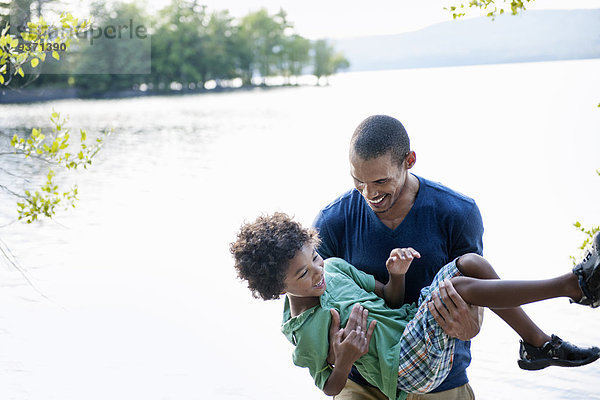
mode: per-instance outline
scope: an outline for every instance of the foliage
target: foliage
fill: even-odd
[[[180,83],[182,88],[193,87],[203,87],[208,80],[222,81],[241,78],[243,85],[250,85],[254,77],[258,75],[264,84],[266,77],[274,75],[292,76],[301,74],[309,61],[310,42],[293,32],[293,25],[287,19],[286,13],[282,10],[271,16],[265,8],[252,12],[238,20],[230,16],[227,10],[208,13],[205,6],[198,5],[196,1],[173,0],[171,4],[160,12],[161,18],[156,21],[157,25],[152,44],[153,83],[159,87],[168,87],[174,82]]]
[[[467,8],[478,8],[487,12],[487,17],[494,17],[498,15],[501,15],[510,10],[511,14],[515,15],[524,10],[526,4],[535,1],[533,0],[470,0],[467,2],[461,2],[449,7],[445,7],[445,9],[451,12],[454,19],[462,17],[466,15]]]
[[[297,34],[294,34],[286,38],[282,53],[280,70],[285,77],[296,76],[301,75],[310,62],[310,57],[309,53],[311,48],[311,44],[309,40]]]
[[[52,218],[58,206],[72,207],[77,199],[77,186],[61,191],[55,180],[56,174],[54,169],[73,170],[90,165],[93,158],[99,151],[108,132],[98,137],[92,145],[86,144],[87,136],[86,131],[80,130],[80,146],[71,151],[71,133],[66,124],[67,119],[61,117],[59,113],[53,112],[51,116],[52,132],[47,136],[39,129],[33,128],[28,138],[15,134],[10,143],[14,151],[0,153],[1,157],[19,156],[46,165],[50,165],[45,176],[45,183],[35,190],[16,191],[5,184],[0,184],[0,189],[19,199],[17,203],[18,219],[30,223],[37,220],[42,216]],[[6,87],[15,76],[24,76],[23,68],[28,64],[35,69],[46,60],[46,55],[51,54],[54,59],[59,60],[60,56],[54,47],[68,49],[77,37],[77,33],[88,26],[88,21],[80,21],[68,13],[61,13],[58,25],[50,25],[41,17],[35,22],[25,21],[26,29],[21,29],[18,35],[10,33],[10,26],[6,25],[2,30],[0,36],[0,87]],[[1,170],[8,175],[19,178],[18,174],[5,168]],[[25,183],[30,180],[20,177]]]
[[[325,40],[316,40],[314,47],[314,70],[313,74],[318,78],[331,75],[342,69],[346,69],[350,66],[348,60],[344,58],[343,54],[335,52],[334,48]]]
[[[582,243],[579,247],[579,250],[583,251],[590,243],[596,233],[600,231],[600,226],[593,226],[589,228],[584,227],[578,220],[573,224],[576,229],[584,234],[584,239]],[[581,257],[577,256],[572,256],[570,257],[574,264],[580,261]],[[600,176],[600,170],[596,170],[596,174]]]
[[[134,85],[144,82],[145,78],[139,71],[150,73],[151,54],[150,39],[142,40],[131,38],[119,31],[118,38],[108,38],[105,33],[112,27],[127,27],[134,31],[136,26],[142,26],[145,30],[145,23],[148,19],[139,6],[133,3],[95,3],[92,10],[92,16],[94,23],[85,38],[81,38],[77,50],[69,67],[65,72],[73,71],[73,85],[79,88],[82,95],[93,95],[104,92],[116,90],[129,89]],[[106,32],[101,36],[102,28]],[[113,36],[117,36],[116,30]]]
[[[17,203],[19,220],[23,219],[28,223],[35,221],[41,216],[51,218],[59,205],[64,205],[65,208],[74,207],[77,199],[78,189],[76,185],[65,191],[60,191],[54,179],[56,175],[54,168],[69,170],[76,170],[80,168],[87,168],[92,162],[93,157],[98,153],[106,137],[110,133],[106,132],[97,138],[93,144],[87,144],[87,133],[83,130],[79,131],[80,143],[76,149],[72,151],[72,141],[70,129],[67,125],[68,120],[56,112],[51,113],[52,133],[47,136],[39,129],[32,129],[31,134],[28,138],[15,134],[10,143],[14,150],[12,154],[22,156],[27,159],[34,159],[39,162],[50,165],[46,177],[46,182],[37,190],[32,191],[26,190],[21,194],[2,186],[3,188],[20,199]],[[4,157],[12,153],[0,153]]]
[[[287,15],[283,9],[271,17],[265,8],[249,14],[242,19],[239,34],[247,36],[243,42],[249,44],[252,57],[250,76],[254,70],[258,71],[264,82],[266,77],[282,72],[281,67],[283,58],[286,53],[286,32],[294,26],[287,21]]]
[[[250,85],[259,77],[263,85],[269,76],[284,76],[289,83],[290,78],[305,73],[311,61],[311,51],[316,54],[319,42],[313,43],[296,33],[284,10],[271,15],[265,8],[250,13],[238,20],[230,16],[227,10],[208,13],[205,6],[201,6],[195,1],[173,0],[171,4],[160,12],[160,18],[155,21],[156,28],[152,44],[152,83],[159,88],[168,88],[176,81],[182,88],[195,87],[203,87],[208,80],[215,80],[218,85],[221,81],[240,78],[243,85]],[[320,76],[327,76],[349,65],[348,61],[340,55],[334,53],[332,48],[328,47],[328,66],[324,68],[319,67]],[[318,63],[317,57],[312,57],[313,64]]]
[[[147,15],[137,3],[109,2],[94,2],[92,13],[95,23],[88,28],[126,25],[129,20],[148,27],[152,34],[149,42],[150,64],[143,53],[143,49],[131,42],[94,40],[93,45],[84,46],[81,40],[59,63],[45,64],[46,71],[51,70],[52,74],[46,74],[29,83],[32,87],[48,85],[77,88],[81,96],[94,96],[113,92],[133,90],[142,86],[157,90],[181,90],[203,88],[208,81],[214,81],[212,85],[223,86],[233,85],[232,80],[241,81],[241,85],[264,84],[269,76],[282,76],[288,84],[296,77],[309,72],[311,63],[320,76],[330,75],[350,64],[330,46],[322,47],[319,41],[313,43],[296,32],[285,11],[281,10],[273,14],[264,9],[251,12],[241,18],[233,18],[227,10],[209,11],[200,0],[172,0],[169,4],[153,16]],[[148,74],[139,73],[144,62],[150,65]],[[107,69],[111,72],[89,74],[89,70]],[[330,52],[323,63],[322,50]],[[34,0],[18,0],[30,3]]]
[[[206,38],[204,49],[206,53],[205,59],[206,63],[206,68],[204,71],[204,75],[207,80],[222,80],[231,79],[236,77],[236,57],[231,57],[232,54],[236,54],[235,42],[234,39],[237,31],[233,24],[234,19],[229,14],[227,10],[215,11],[211,13],[208,19],[205,30]]]
[[[203,81],[202,71],[206,71],[205,27],[207,23],[206,7],[200,5],[195,1],[174,0],[171,4],[160,12],[161,19],[157,22],[158,26],[152,40],[152,56],[153,79],[157,84],[161,83],[168,86],[171,82],[180,82],[187,86],[188,84]]]
[[[6,24],[0,33],[0,87],[9,85],[14,76],[24,77],[23,69],[26,63],[30,64],[31,68],[37,68],[40,63],[45,61],[48,53],[55,59],[60,60],[59,50],[68,49],[79,31],[87,27],[87,21],[80,21],[73,17],[71,13],[61,13],[59,20],[59,27],[50,26],[41,16],[37,22],[27,22],[26,28],[18,35],[10,33],[10,26]]]

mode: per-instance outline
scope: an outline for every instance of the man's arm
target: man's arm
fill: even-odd
[[[370,340],[370,334],[363,331],[359,328],[351,331],[346,335],[344,335],[345,328],[339,330],[334,336],[333,344],[336,362],[333,366],[333,369],[323,389],[324,393],[329,396],[334,396],[340,393],[347,381],[348,376],[355,361],[368,352],[368,348]],[[369,332],[372,333],[372,328]],[[332,312],[338,312],[333,310]]]
[[[430,312],[446,334],[464,341],[470,340],[479,333],[483,319],[483,308],[467,304],[456,291],[450,282],[448,286],[440,291],[438,296],[433,295],[433,300],[429,305]],[[450,260],[467,253],[476,253],[482,255],[483,244],[482,237],[484,229],[481,215],[477,206],[474,202],[472,207],[456,237],[451,238],[452,244]]]
[[[330,228],[329,223],[323,214],[322,210],[317,216],[313,222],[313,227],[319,232],[320,243],[317,249],[317,251],[323,259],[334,257],[340,257],[338,253],[338,248],[337,244],[339,242]]]

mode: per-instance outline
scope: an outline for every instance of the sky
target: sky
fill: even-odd
[[[443,7],[457,4],[458,0],[375,0],[371,2],[355,0],[204,0],[199,3],[207,5],[209,10],[221,10],[228,9],[234,17],[241,17],[260,8],[267,8],[271,14],[282,8],[287,12],[289,21],[293,22],[297,33],[310,39],[355,37],[362,36],[394,34],[418,30],[436,23],[452,20],[450,13]],[[528,10],[557,9],[585,9],[600,8],[600,0],[537,0],[526,6]],[[172,0],[146,0],[148,11],[154,12],[169,4]],[[65,2],[79,5],[86,1],[64,0]],[[482,12],[472,9],[472,16],[479,16]]]
[[[265,6],[272,13],[279,11],[280,6],[286,11],[290,20],[294,23],[298,33],[310,39],[351,37],[384,34],[394,34],[418,30],[436,23],[451,20],[451,15],[443,8],[457,3],[457,1],[447,0],[377,0],[369,2],[361,0],[207,0],[202,2],[211,10],[229,9],[232,15],[241,16]],[[559,9],[600,8],[600,0],[538,0],[526,7],[530,10],[539,9]],[[153,6],[167,4],[171,0],[150,0]],[[482,15],[475,12],[476,16]]]

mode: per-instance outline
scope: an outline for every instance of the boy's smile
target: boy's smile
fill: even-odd
[[[310,298],[314,298],[309,302],[314,303],[315,299],[318,304],[318,297],[325,292],[326,284],[324,277],[323,260],[316,251],[313,243],[306,243],[295,255],[290,261],[285,280],[284,281],[286,294],[292,299],[297,301],[304,297],[303,302]]]

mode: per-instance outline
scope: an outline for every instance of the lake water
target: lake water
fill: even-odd
[[[3,196],[0,201],[0,236],[43,296],[3,259],[0,263],[0,399],[18,400],[325,399],[314,386],[308,372],[291,365],[291,347],[279,331],[282,301],[255,301],[235,277],[228,247],[241,223],[265,212],[286,211],[308,225],[320,208],[351,186],[347,157],[349,137],[362,118],[375,113],[391,114],[405,123],[418,159],[412,172],[443,183],[476,199],[483,215],[485,255],[504,278],[545,278],[566,272],[582,238],[571,225],[578,219],[588,226],[599,223],[600,169],[600,60],[575,61],[340,74],[331,79],[331,86],[270,89],[197,95],[110,100],[62,101],[0,107],[0,131],[4,134],[48,127],[52,109],[69,115],[73,129],[86,128],[91,135],[109,127],[115,130],[90,170],[76,174],[81,199],[76,209],[34,226],[16,223],[15,199]],[[472,343],[473,362],[468,372],[478,399],[599,399],[600,362],[580,368],[525,372],[517,367],[518,336],[489,311],[481,333]],[[580,345],[600,345],[600,311],[583,308],[559,299],[525,307],[542,328]],[[37,174],[42,171],[2,156],[1,167]]]

